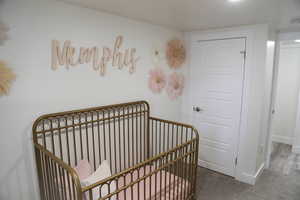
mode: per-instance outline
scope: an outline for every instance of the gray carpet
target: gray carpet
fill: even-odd
[[[203,168],[199,168],[197,180],[198,180],[197,189],[197,199],[200,200],[300,200],[300,171],[295,169],[295,164],[288,163],[291,159],[291,154],[290,147],[278,145],[273,148],[274,151],[271,158],[271,165],[270,169],[264,171],[254,187],[237,181],[230,177],[208,170]]]
[[[295,170],[299,169],[300,157],[300,155],[299,155],[292,153],[292,146],[287,144],[284,144],[273,142],[272,149],[271,159],[270,166],[270,170],[280,172],[284,174],[284,175],[288,175],[294,170]]]

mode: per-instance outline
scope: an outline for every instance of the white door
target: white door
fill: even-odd
[[[235,171],[240,122],[243,91],[245,55],[246,38],[238,38],[236,39],[227,39],[208,41],[195,41],[191,47],[191,92],[190,99],[193,106],[193,122],[200,134],[199,159],[199,165],[222,173],[231,176],[235,176]]]

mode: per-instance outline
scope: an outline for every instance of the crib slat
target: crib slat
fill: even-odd
[[[84,157],[83,154],[83,143],[82,139],[83,141],[82,131],[81,118],[81,114],[78,115],[79,119],[79,127],[80,141],[80,147],[81,159],[82,161]]]
[[[126,163],[125,159],[126,161],[126,137],[127,139],[126,135],[125,122],[125,118],[123,117],[123,132],[124,137],[123,144],[124,150],[123,148],[124,158],[124,168],[128,167],[127,166]],[[125,109],[123,106],[123,115],[124,117],[125,113]]]
[[[111,143],[112,145],[111,138],[111,124],[109,123],[110,121],[110,112],[108,112],[108,124],[107,122],[108,126],[108,142],[109,146],[108,150],[109,152],[109,156],[110,160],[109,158],[110,166],[112,166],[112,158],[111,160],[112,156],[111,153],[112,155],[112,148]]]
[[[74,115],[72,115],[72,127],[73,131],[72,129],[73,141],[73,147],[74,151],[75,165],[77,165],[77,151],[76,140],[75,131],[75,127],[74,123],[75,125]]]
[[[106,130],[105,123],[105,114],[103,110],[102,114],[103,118],[103,135],[104,139],[103,137],[104,142],[103,140],[104,146],[104,160],[108,159],[107,158],[106,149],[106,139],[105,128]]]
[[[98,149],[99,159],[99,163],[100,165],[102,160],[101,151],[101,145],[102,147],[101,142],[100,135],[101,137],[100,130],[100,124],[99,120],[100,116],[99,111],[96,111],[97,115],[97,128],[98,142]]]
[[[120,114],[121,110],[119,107],[118,112],[118,136],[119,148],[118,146],[119,152],[119,170],[121,171],[122,167],[121,164],[122,166],[122,161],[121,157],[122,159],[121,154],[122,154],[121,151],[121,119]],[[124,159],[125,161],[125,158]]]
[[[94,123],[92,123],[92,147],[93,153],[92,151],[93,159],[93,164],[95,170],[96,168],[96,162],[95,147],[95,134],[94,127]],[[91,121],[93,121],[94,115],[93,111],[91,114]]]
[[[116,120],[115,116],[116,117],[115,113],[116,113],[115,109],[112,109],[113,115],[113,135],[114,151],[114,162],[115,160],[114,164],[114,168],[116,172],[117,170],[117,153],[116,138]]]
[[[66,140],[67,150],[68,164],[71,165],[70,151],[69,140],[69,135],[68,128],[65,129],[66,133]],[[66,116],[65,119],[66,127],[68,124],[68,119]]]
[[[136,162],[134,164],[138,163],[139,162],[138,159],[138,153],[139,155],[138,146],[138,116],[136,113],[135,117],[135,142],[136,140],[135,149],[134,147],[136,154]],[[137,114],[138,112],[138,106],[134,107],[136,108],[136,112]]]
[[[131,161],[130,157],[131,159],[130,150],[130,141],[129,143],[130,139],[129,136],[130,138],[129,132],[130,134],[130,121],[128,117],[127,119],[127,141],[128,155],[128,168],[130,165]],[[127,111],[127,112],[129,116],[129,107]]]
[[[134,110],[133,106],[129,106],[131,107],[131,128],[130,133],[131,131],[131,136],[130,140],[131,142],[131,146],[132,162],[131,161],[130,165],[134,165],[135,162],[134,157],[135,156],[134,153],[134,122],[133,120],[134,116],[133,111],[134,113],[133,109]]]
[[[140,135],[140,139],[139,143],[140,147],[140,151],[139,156],[140,156],[139,161],[142,162],[143,160],[143,151],[142,146],[143,142],[142,138],[144,137],[144,133],[142,131],[142,120],[143,116],[141,112],[143,111],[142,110],[142,105],[140,105],[140,113],[141,113],[139,119],[139,123],[140,131],[139,129]]]

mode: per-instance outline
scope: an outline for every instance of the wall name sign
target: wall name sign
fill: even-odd
[[[62,49],[59,41],[55,40],[52,41],[52,62],[51,67],[54,71],[60,67],[58,66],[64,66],[68,69],[75,66],[82,64],[90,64],[93,69],[103,76],[106,74],[107,68],[109,63],[111,63],[112,67],[115,67],[121,70],[124,68],[128,69],[129,73],[134,73],[136,69],[136,65],[140,57],[136,57],[136,48],[129,48],[122,51],[121,47],[123,43],[123,36],[118,36],[115,41],[113,48],[110,48],[105,46],[101,48],[95,46],[90,48],[83,47],[77,48],[72,46],[71,41],[68,40],[63,43]]]

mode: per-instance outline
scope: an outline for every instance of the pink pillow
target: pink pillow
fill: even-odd
[[[74,168],[78,175],[80,180],[82,180],[86,178],[91,175],[92,171],[92,168],[90,164],[87,160],[80,160],[75,168]]]
[[[77,173],[79,177],[80,180],[82,180],[88,177],[92,174],[92,168],[90,164],[87,160],[80,160],[77,165],[74,169]],[[68,181],[68,177],[66,175],[63,179],[63,176],[59,177],[57,177],[58,190],[60,191],[59,193],[62,199],[70,200],[70,196],[68,188],[69,188],[69,182],[71,183],[71,176],[69,176],[70,180]],[[62,196],[61,196],[64,192],[63,193],[63,188],[65,189],[65,193],[66,197]],[[86,200],[86,196],[84,194],[83,196],[83,200]],[[64,184],[61,184],[61,180],[62,182]]]

